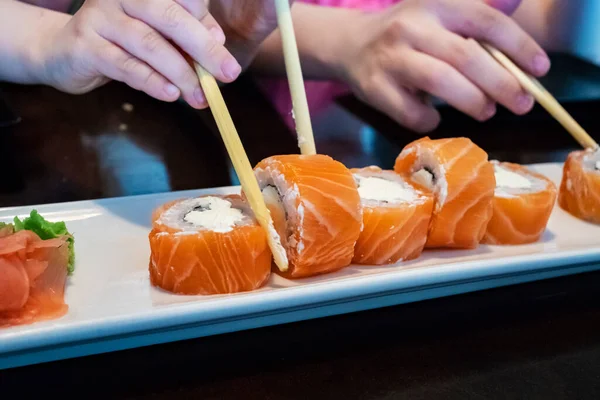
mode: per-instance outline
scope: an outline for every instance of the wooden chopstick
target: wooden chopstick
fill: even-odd
[[[296,41],[290,7],[288,0],[275,0],[276,10],[279,28],[281,32],[286,71],[292,99],[293,109],[293,115],[296,125],[296,129],[298,136],[298,143],[301,153],[309,155],[316,154],[316,149],[304,83],[301,67],[299,54]]]
[[[523,71],[513,63],[510,59],[497,49],[486,43],[480,43],[496,60],[515,76],[524,89],[530,93],[584,148],[596,150],[599,146],[594,140],[570,115],[559,103],[541,84],[538,80]]]
[[[228,110],[215,78],[195,61],[194,66],[222,138],[240,182],[243,190],[258,221],[267,234],[268,241],[275,263],[281,271],[288,271],[288,258],[285,250],[279,242],[272,235],[275,231],[272,219],[261,192],[253,170]]]

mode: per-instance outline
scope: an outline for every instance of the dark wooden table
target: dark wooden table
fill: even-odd
[[[0,391],[7,398],[57,395],[63,398],[326,399],[341,398],[374,399],[600,399],[600,273],[592,273],[365,312],[14,369],[0,372]],[[0,91],[21,122],[0,128],[0,206],[25,205],[228,185],[236,182],[209,112],[197,112],[179,104],[162,104],[119,84],[111,84],[86,96],[69,96],[47,88],[1,84]],[[523,119],[503,112],[486,124],[477,123],[444,108],[442,125],[432,136],[470,136],[495,158],[519,162],[561,161],[577,145],[543,110],[537,109]],[[315,119],[317,148],[352,167],[370,164],[390,167],[400,148],[417,137],[349,97]],[[225,89],[226,99],[253,164],[268,155],[297,152],[295,138],[247,78]],[[594,136],[600,128],[596,113],[600,103],[594,99],[566,104],[569,110]]]

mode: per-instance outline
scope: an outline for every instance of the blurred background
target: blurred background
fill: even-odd
[[[238,183],[209,110],[194,110],[181,103],[162,103],[119,83],[111,83],[87,95],[71,96],[47,87],[25,86],[0,83],[0,180],[0,206],[25,205],[234,185]],[[571,23],[556,32],[562,52],[551,54],[552,69],[542,82],[589,133],[598,140],[600,127],[597,116],[600,106],[600,0],[565,1],[563,9]],[[568,152],[578,148],[577,142],[539,105],[525,116],[515,116],[500,107],[496,117],[481,124],[441,103],[442,123],[430,137],[468,136],[489,153],[490,158],[523,163],[562,162]],[[419,137],[351,96],[339,99],[322,113],[312,116],[318,152],[331,155],[351,168],[375,164],[390,169],[395,158],[404,145]],[[298,152],[295,133],[287,127],[257,86],[251,76],[244,76],[235,83],[224,87],[223,93],[237,128],[253,164],[270,155]]]

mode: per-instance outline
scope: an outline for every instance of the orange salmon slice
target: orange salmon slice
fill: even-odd
[[[203,295],[226,294],[256,290],[264,285],[269,279],[271,268],[271,254],[267,241],[267,236],[256,220],[249,206],[239,195],[222,196],[218,195],[186,199],[170,202],[155,210],[152,217],[153,225],[149,238],[151,253],[149,265],[150,280],[153,285],[173,293],[185,295]],[[193,212],[203,223],[216,224],[213,228],[191,219],[185,220]],[[217,202],[220,206],[225,205],[223,209],[216,209]],[[230,220],[231,226],[225,224]]]
[[[453,248],[472,249],[478,246],[485,233],[493,212],[493,198],[496,185],[493,166],[489,163],[487,153],[467,138],[453,138],[433,140],[426,136],[407,145],[397,157],[394,170],[419,187],[433,193],[435,197],[434,211],[430,224],[426,248]]]
[[[600,223],[600,171],[596,166],[596,162],[599,161],[599,154],[589,150],[572,151],[568,156],[563,168],[563,174],[558,196],[558,202],[560,207],[575,217],[588,222],[598,224]]]
[[[427,240],[428,229],[432,214],[434,201],[433,196],[417,189],[396,173],[372,166],[364,168],[352,170],[358,185],[363,207],[363,228],[355,247],[353,262],[357,264],[376,265],[392,264],[401,261],[413,260],[421,255]]]
[[[275,227],[288,256],[290,267],[286,272],[275,271],[285,277],[292,278],[301,278],[336,271],[348,266],[352,261],[355,245],[360,233],[362,222],[362,209],[356,184],[350,170],[340,163],[325,155],[281,155],[268,158],[260,162],[255,168],[255,173],[267,205],[271,212]]]
[[[513,163],[492,161],[492,164],[498,173],[517,174],[521,182],[530,182],[526,187],[521,188],[516,185],[508,186],[503,186],[498,178],[493,203],[493,215],[488,225],[487,230],[482,242],[487,244],[504,245],[516,245],[537,242],[545,231],[557,198],[557,186],[545,176],[534,172],[523,166]]]

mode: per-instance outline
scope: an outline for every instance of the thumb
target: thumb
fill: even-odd
[[[494,8],[508,15],[512,15],[519,6],[523,0],[485,0],[485,3]]]

